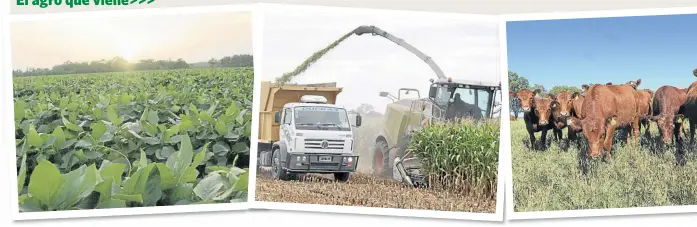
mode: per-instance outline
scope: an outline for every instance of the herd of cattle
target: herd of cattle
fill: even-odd
[[[562,140],[562,129],[567,128],[567,142],[580,139],[578,134],[582,133],[589,145],[588,156],[593,158],[601,156],[603,150],[606,150],[606,159],[610,159],[610,152],[612,148],[613,136],[616,129],[624,129],[632,133],[627,138],[627,142],[638,143],[642,126],[646,136],[650,137],[650,123],[655,122],[658,127],[662,145],[681,142],[683,129],[682,124],[685,118],[689,119],[690,135],[690,145],[694,142],[695,127],[697,123],[697,80],[685,89],[667,85],[659,88],[654,92],[648,89],[639,89],[640,79],[622,84],[600,84],[582,85],[582,92],[561,92],[557,94],[541,96],[539,90],[522,89],[516,93],[510,92],[510,96],[517,99],[524,113],[524,119],[532,148],[536,149],[535,132],[541,132],[541,141],[544,147],[547,131],[552,130],[554,138],[558,140]],[[697,68],[692,72],[697,78]]]

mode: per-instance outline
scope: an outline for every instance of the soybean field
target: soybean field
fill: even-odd
[[[209,68],[23,77],[14,77],[14,114],[19,205],[22,212],[157,206],[216,203],[243,202],[247,200],[248,175],[253,75],[252,68]]]

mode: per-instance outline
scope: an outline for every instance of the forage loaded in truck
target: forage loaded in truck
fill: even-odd
[[[261,103],[259,123],[258,166],[260,170],[270,171],[273,179],[287,180],[296,179],[301,175],[309,173],[333,174],[336,181],[348,181],[350,174],[356,170],[359,156],[354,154],[354,148],[353,127],[361,127],[361,116],[349,113],[343,106],[335,105],[336,97],[342,90],[334,84],[286,85],[273,84],[269,82],[262,82],[261,91]]]

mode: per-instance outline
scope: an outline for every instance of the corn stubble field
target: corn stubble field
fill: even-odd
[[[675,148],[671,147],[662,150],[656,149],[650,139],[642,138],[643,147],[615,143],[612,153],[612,159],[609,163],[598,160],[587,160],[587,174],[583,175],[579,159],[580,152],[577,146],[573,145],[567,151],[563,151],[555,141],[544,151],[530,151],[527,146],[528,137],[524,120],[511,121],[512,162],[514,201],[516,212],[567,210],[641,207],[683,205],[697,205],[697,157],[693,149],[685,154],[687,164],[683,166],[676,165]],[[652,138],[658,136],[656,125],[652,122],[651,131]],[[548,132],[548,142],[552,137]],[[563,138],[567,138],[565,129]],[[540,138],[540,133],[536,133],[536,137]]]
[[[473,128],[471,124],[453,125],[437,125],[414,137],[411,149],[432,153],[431,157],[423,154],[425,168],[439,169],[435,165],[442,165],[443,172],[433,171],[434,175],[444,176],[442,182],[432,182],[432,188],[418,188],[408,187],[399,182],[373,174],[371,167],[373,142],[381,121],[381,117],[365,117],[363,126],[357,130],[356,152],[360,155],[358,172],[352,175],[348,183],[334,182],[332,175],[309,174],[299,180],[287,181],[272,180],[269,173],[258,173],[256,195],[258,201],[286,202],[316,204],[359,206],[387,208],[422,209],[446,211],[457,211],[487,213],[495,213],[498,157],[499,125],[497,121]],[[452,157],[442,158],[434,155],[444,155],[446,148],[444,144],[462,147],[461,152],[450,152]],[[479,138],[481,141],[452,140],[458,136],[450,136],[452,132],[457,135],[478,133],[479,136],[470,136],[470,138]],[[429,141],[442,141],[438,145],[423,143]],[[439,154],[430,150],[441,150]]]

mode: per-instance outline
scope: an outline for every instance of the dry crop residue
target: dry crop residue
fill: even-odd
[[[370,207],[437,210],[442,211],[458,211],[488,213],[494,213],[496,204],[495,199],[482,200],[475,197],[432,189],[423,189],[407,187],[396,181],[378,178],[372,175],[361,173],[352,174],[350,181],[345,183],[333,181],[331,175],[307,175],[304,179],[297,181],[283,181],[270,179],[268,174],[260,174],[257,178],[256,201],[283,202],[302,203],[332,205],[363,206]]]

